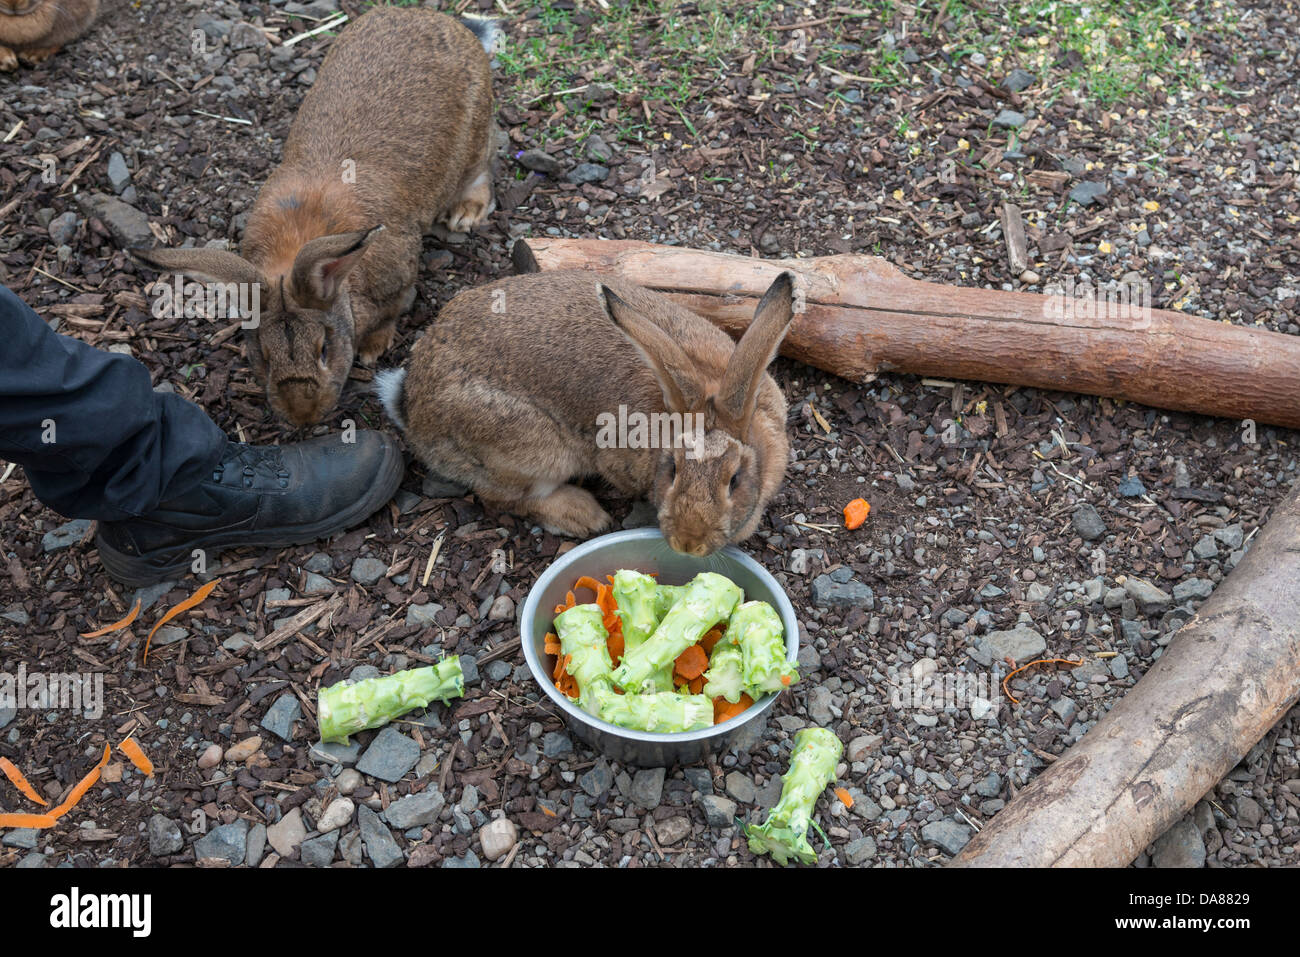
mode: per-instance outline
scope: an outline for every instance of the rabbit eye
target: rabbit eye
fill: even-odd
[[[739,470],[730,478],[729,489],[729,494],[734,495],[739,485],[740,475]]]
[[[319,361],[322,366],[326,365],[328,353],[328,340],[322,342],[319,358]]]

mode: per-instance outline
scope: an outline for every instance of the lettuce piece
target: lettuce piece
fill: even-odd
[[[596,693],[600,704],[598,716],[603,720],[624,728],[664,733],[700,730],[713,727],[713,706],[711,700],[703,695],[680,694],[672,691],[643,694],[617,694],[607,680],[601,682],[602,690]]]
[[[628,693],[636,694],[654,689],[653,674],[667,667],[670,671],[674,661],[685,649],[698,642],[713,625],[729,617],[742,597],[741,589],[723,576],[708,571],[696,576],[684,589],[680,598],[670,609],[652,635],[643,644],[625,653],[613,676],[614,683]]]
[[[742,672],[742,648],[725,637],[714,645],[709,666],[704,675],[706,683],[702,693],[711,700],[721,697],[733,704],[738,703],[745,690]],[[750,695],[756,699],[758,695]]]
[[[342,682],[320,690],[318,697],[318,721],[323,742],[349,743],[349,736],[364,730],[380,727],[415,709],[426,707],[434,700],[445,702],[464,694],[464,679],[457,656],[451,656],[432,666],[402,671],[389,676],[368,679],[354,683]]]
[[[745,689],[756,699],[763,694],[778,692],[800,680],[797,670],[787,657],[783,623],[774,608],[766,602],[751,601],[741,604],[730,617],[726,633],[728,639],[739,645],[742,653],[742,670]]]
[[[763,824],[745,828],[749,849],[754,854],[768,853],[780,864],[785,865],[791,858],[806,865],[816,863],[817,855],[807,840],[807,832],[819,796],[835,778],[835,770],[843,751],[843,745],[833,733],[823,728],[811,727],[800,730],[795,736],[790,768],[784,777],[781,796]]]
[[[579,688],[578,705],[590,714],[597,715],[600,706],[593,696],[593,691],[610,678],[613,665],[608,649],[608,633],[603,623],[603,612],[595,603],[578,605],[564,611],[554,619],[556,633],[561,645],[561,656],[570,656],[566,671],[575,678]]]

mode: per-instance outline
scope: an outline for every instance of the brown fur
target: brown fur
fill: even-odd
[[[422,237],[441,218],[455,231],[470,228],[491,213],[492,98],[489,59],[471,30],[451,18],[428,9],[376,7],[348,26],[334,43],[299,110],[285,144],[283,160],[264,185],[253,208],[242,243],[242,257],[257,270],[266,288],[259,326],[248,342],[249,361],[266,384],[271,408],[294,425],[314,424],[335,407],[356,355],[371,363],[390,345],[397,318],[413,304]],[[209,250],[154,250],[141,257],[160,267],[228,281],[235,264]],[[338,240],[320,247],[313,242],[328,236]]]
[[[610,518],[591,494],[570,482],[585,476],[600,476],[628,495],[649,495],[657,507],[660,527],[673,549],[703,555],[750,536],[782,480],[788,457],[785,397],[766,369],[793,316],[789,273],[773,284],[740,346],[706,320],[662,296],[621,280],[599,282],[584,270],[516,276],[461,293],[446,306],[411,353],[400,395],[384,397],[418,457],[439,473],[469,485],[487,504],[530,517],[561,535],[587,536],[607,527]],[[598,416],[617,413],[620,403],[631,412],[703,412],[706,417],[705,454],[692,459],[686,448],[597,448]]]
[[[20,60],[28,64],[38,64],[58,52],[61,47],[83,34],[89,27],[98,13],[99,0],[0,0],[0,71],[16,70]]]

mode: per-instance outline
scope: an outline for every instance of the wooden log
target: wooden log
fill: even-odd
[[[767,260],[637,242],[584,239],[541,238],[517,241],[514,252],[519,268],[584,268],[598,274],[619,275],[674,298],[739,337],[763,292],[783,269],[797,274],[803,311],[787,336],[781,353],[854,381],[867,382],[886,371],[1020,385],[1120,398],[1155,407],[1300,428],[1300,337],[1213,321],[1173,311],[1100,303],[1092,316],[1077,298],[941,285],[909,279],[882,258],[852,255],[786,260]]]
[[[1300,698],[1300,561],[1300,489],[1277,508],[1248,553],[1174,639],[1153,667],[1083,738],[1025,788],[974,837],[952,863],[956,866],[1124,866],[1192,808]]]

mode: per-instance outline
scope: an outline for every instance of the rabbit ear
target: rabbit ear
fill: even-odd
[[[793,274],[786,270],[773,282],[757,307],[754,319],[738,343],[730,359],[714,402],[716,409],[734,425],[738,438],[745,439],[756,406],[758,389],[764,372],[774,357],[793,320]]]
[[[289,293],[294,301],[310,309],[326,310],[331,307],[347,274],[357,264],[368,245],[384,228],[381,224],[368,230],[330,235],[316,238],[304,244],[295,258],[290,277]]]
[[[209,249],[156,248],[147,250],[135,250],[129,254],[140,262],[163,271],[186,274],[205,281],[218,282],[257,283],[265,285],[265,278],[257,267],[235,254],[224,250]]]
[[[694,370],[694,364],[685,353],[664,330],[621,299],[609,287],[597,283],[597,294],[611,320],[631,341],[648,367],[653,371],[661,387],[668,410],[675,412],[686,412],[694,410],[702,398]]]

